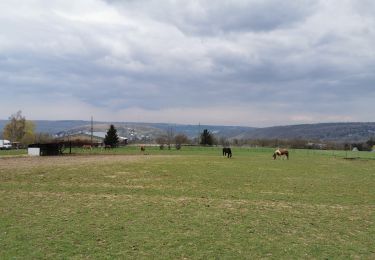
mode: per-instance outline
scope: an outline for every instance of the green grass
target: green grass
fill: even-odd
[[[16,156],[27,155],[27,150],[25,149],[13,149],[11,150],[0,150],[0,158],[3,157],[8,157],[13,156],[11,157]]]
[[[0,259],[23,258],[36,258],[111,259],[115,258],[160,259],[251,259],[255,258],[276,259],[348,259],[375,259],[375,160],[345,160],[339,155],[308,151],[292,151],[290,160],[271,160],[272,149],[233,149],[234,158],[230,159],[222,157],[218,148],[184,148],[180,151],[172,150],[161,151],[157,148],[146,147],[147,155],[143,155],[136,146],[109,151],[86,151],[74,150],[75,154],[86,153],[91,156],[67,156],[47,158],[0,158]]]

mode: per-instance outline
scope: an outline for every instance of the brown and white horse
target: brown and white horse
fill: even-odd
[[[92,150],[92,146],[90,145],[83,145],[82,148],[84,150]]]
[[[274,160],[275,160],[277,156],[285,156],[288,160],[289,158],[289,153],[287,149],[278,149],[274,152],[273,156]]]

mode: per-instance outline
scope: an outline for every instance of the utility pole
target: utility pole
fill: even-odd
[[[198,130],[198,135],[197,140],[199,146],[200,144],[201,131],[200,133],[201,129],[200,123],[199,121]]]
[[[174,137],[174,133],[175,133],[173,125],[171,126],[172,125],[168,125],[167,133],[168,143],[168,149],[170,149],[171,145],[173,142]]]
[[[93,116],[91,116],[91,146],[93,146]]]

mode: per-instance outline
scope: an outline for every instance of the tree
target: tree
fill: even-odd
[[[229,147],[230,143],[227,138],[226,138],[222,136],[222,137],[219,138],[219,142],[221,146],[222,145],[224,147]]]
[[[21,140],[20,141],[22,144],[27,145],[34,143],[36,139],[36,137],[34,133],[35,125],[34,123],[30,121],[26,121],[25,125],[24,134]]]
[[[35,138],[35,136],[34,132],[35,126],[33,122],[29,121],[26,120],[21,111],[19,111],[13,115],[9,118],[9,122],[6,126],[5,124],[3,135],[4,139],[8,139],[13,142],[20,142],[25,144],[29,144],[33,142]]]
[[[117,147],[119,142],[119,137],[118,137],[116,128],[111,124],[109,129],[108,130],[104,140],[105,145],[110,145],[112,147]]]
[[[200,144],[203,145],[213,145],[214,141],[214,138],[212,134],[206,129],[204,129],[203,133],[202,131],[200,138],[201,136]]]
[[[168,143],[168,137],[165,135],[160,135],[162,136],[158,136],[155,140],[158,145],[159,143],[160,149],[164,149],[164,145]]]
[[[53,141],[53,136],[49,135],[51,134],[45,133],[37,133],[35,136],[35,142],[38,143],[48,143]]]
[[[189,138],[184,134],[177,134],[175,137],[175,144],[177,145],[188,144],[189,142]]]
[[[366,143],[369,148],[371,149],[375,144],[375,140],[372,136]]]

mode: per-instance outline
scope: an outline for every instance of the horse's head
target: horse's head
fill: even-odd
[[[273,154],[274,161],[275,160],[277,155],[276,152]]]

